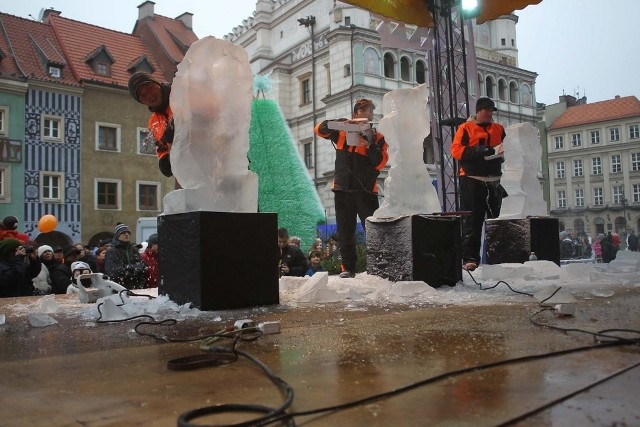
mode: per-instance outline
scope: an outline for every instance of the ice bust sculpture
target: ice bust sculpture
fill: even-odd
[[[198,211],[229,212],[257,212],[258,188],[258,177],[248,169],[249,129],[251,114],[253,78],[246,51],[240,47],[210,36],[193,43],[180,64],[172,85],[170,103],[174,116],[176,132],[170,155],[173,173],[182,188],[168,193],[164,199],[164,214]]]

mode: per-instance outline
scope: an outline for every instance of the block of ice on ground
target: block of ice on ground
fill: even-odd
[[[59,312],[60,307],[55,300],[55,295],[51,294],[50,295],[46,295],[38,299],[36,303],[35,312],[40,313],[48,313],[50,314]]]
[[[551,261],[543,260],[537,260],[535,261],[526,261],[524,265],[532,269],[534,277],[538,279],[559,279],[561,271],[561,267]]]
[[[440,212],[441,208],[435,187],[432,185],[431,178],[423,160],[423,140],[430,134],[430,122],[428,110],[428,87],[425,83],[411,89],[396,89],[384,95],[382,108],[384,115],[379,124],[379,129],[384,135],[389,147],[389,161],[390,169],[384,185],[384,198],[379,208],[374,213],[374,217],[382,218],[418,214],[428,214]]]
[[[406,297],[417,295],[437,294],[437,291],[426,283],[422,281],[402,281],[393,283],[391,287],[390,294],[395,296]]]
[[[209,36],[199,40],[192,44],[180,64],[172,85],[170,101],[175,123],[175,134],[170,156],[173,174],[184,190],[171,191],[165,198],[166,213],[202,210],[222,212],[257,212],[258,180],[254,173],[248,170],[249,130],[251,111],[253,78],[246,50],[229,42]]]
[[[43,313],[30,313],[28,316],[28,320],[31,326],[36,327],[45,327],[59,323],[55,319],[47,314]]]
[[[564,281],[585,281],[589,280],[591,273],[596,271],[591,264],[577,264],[569,264],[562,267],[561,270],[560,279]]]
[[[524,218],[528,216],[548,216],[547,205],[544,200],[542,187],[538,178],[538,167],[541,157],[541,148],[538,135],[538,130],[528,123],[522,123],[509,126],[506,130],[506,136],[503,143],[504,153],[503,174],[501,184],[509,196],[503,199],[499,219],[505,219]]]

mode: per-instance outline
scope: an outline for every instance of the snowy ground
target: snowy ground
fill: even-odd
[[[517,264],[483,265],[471,274],[463,270],[463,282],[451,287],[432,288],[423,282],[391,282],[382,278],[362,273],[351,279],[344,279],[321,272],[310,278],[284,277],[280,280],[280,304],[291,308],[332,303],[344,303],[349,309],[364,310],[368,307],[400,304],[412,307],[441,306],[462,306],[504,304],[522,304],[530,301],[532,297],[518,292],[534,295],[540,300],[540,295],[548,295],[559,286],[563,291],[555,296],[577,300],[612,297],[619,289],[640,287],[640,252],[620,251],[616,260],[608,264],[571,264],[560,267],[550,261],[535,261]],[[186,305],[179,306],[164,295],[154,299],[140,297],[122,298],[114,294],[107,303],[101,299],[95,304],[82,304],[73,297],[49,295],[27,303],[18,302],[8,307],[13,316],[28,315],[32,326],[45,326],[59,317],[78,317],[87,321],[87,326],[95,325],[95,320],[99,318],[98,303],[103,302],[101,309],[104,320],[115,320],[145,314],[150,315],[159,320],[171,317],[179,320],[198,317],[220,320],[220,313],[199,311]],[[146,289],[138,292],[157,297],[157,289]]]

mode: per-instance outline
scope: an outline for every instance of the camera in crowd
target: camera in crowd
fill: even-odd
[[[32,253],[36,250],[33,247],[25,245],[22,246],[22,247],[25,251],[27,255]]]

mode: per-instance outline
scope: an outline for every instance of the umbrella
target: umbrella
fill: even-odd
[[[433,27],[433,17],[427,6],[427,0],[340,0],[346,3],[366,9],[372,12],[394,20],[423,27]],[[524,8],[529,5],[539,4],[542,0],[485,0],[481,3],[480,10],[480,14],[476,19],[477,24],[481,24],[488,21]]]

